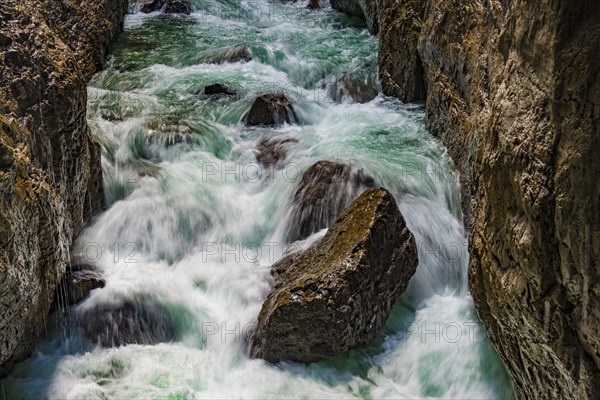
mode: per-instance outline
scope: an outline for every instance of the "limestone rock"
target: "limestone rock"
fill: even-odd
[[[339,216],[346,207],[367,188],[375,186],[374,180],[360,169],[355,171],[350,165],[323,160],[315,163],[304,172],[300,180],[294,195],[288,231],[288,240],[292,242],[306,238],[312,234],[330,226]]]
[[[405,0],[399,3],[391,3],[387,8],[383,9],[379,26],[380,35],[379,72],[383,93],[389,96],[394,96],[404,102],[422,101],[426,99],[427,89],[423,64],[418,51],[418,42],[421,29],[421,21],[425,12],[426,2],[419,0]]]
[[[255,99],[250,109],[244,118],[246,125],[251,126],[263,125],[270,126],[277,126],[286,123],[293,123],[298,120],[293,109],[292,104],[288,98],[282,93],[268,93],[260,96]]]
[[[0,169],[0,306],[2,316],[0,323],[0,376],[8,372],[13,363],[28,357],[45,325],[56,287],[69,264],[69,250],[77,233],[102,206],[102,185],[99,146],[88,133],[86,117],[86,83],[102,65],[112,43],[120,31],[127,6],[127,0],[101,0],[90,2],[71,0],[3,0],[0,15],[0,134],[1,147],[9,150],[10,169]]]
[[[341,354],[350,349],[366,345],[378,335],[390,312],[393,305],[406,288],[417,267],[417,250],[413,236],[408,229],[392,195],[384,189],[372,188],[362,194],[346,210],[324,238],[304,252],[290,255],[271,266],[276,284],[264,303],[258,318],[258,326],[251,339],[251,355],[273,362],[288,360],[307,363],[323,360]]]
[[[529,2],[524,0],[491,2],[435,0],[425,3],[413,0],[386,3],[385,17],[380,32],[380,74],[385,92],[407,100],[417,99],[420,73],[413,73],[420,57],[427,86],[427,127],[443,141],[460,172],[465,222],[469,231],[470,266],[469,283],[479,315],[510,374],[518,398],[597,399],[600,395],[600,250],[600,162],[600,137],[597,133],[600,114],[600,9],[590,1],[553,0],[546,2]]]

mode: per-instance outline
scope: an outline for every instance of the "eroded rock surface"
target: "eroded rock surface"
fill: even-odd
[[[258,318],[258,326],[251,339],[251,354],[271,362],[289,360],[306,363],[318,361],[341,354],[350,349],[366,345],[378,335],[386,320],[393,305],[406,288],[417,267],[417,251],[413,235],[409,231],[392,195],[384,189],[372,188],[363,193],[346,209],[324,238],[304,252],[290,255],[272,265],[275,286],[264,303]]]
[[[121,30],[127,0],[100,0],[92,2],[69,0],[3,0],[0,13],[0,148],[5,149],[3,166],[0,170],[0,312],[0,375],[6,374],[14,362],[29,356],[42,330],[54,297],[55,289],[69,262],[69,250],[75,236],[95,212],[101,208],[103,199],[99,147],[89,135],[86,120],[86,83],[101,66],[111,44]]]
[[[288,240],[292,242],[306,238],[312,234],[330,226],[339,216],[346,207],[367,188],[375,186],[373,178],[365,174],[361,169],[355,170],[347,164],[323,160],[314,164],[304,172],[299,182],[293,198],[292,207],[288,231]]]

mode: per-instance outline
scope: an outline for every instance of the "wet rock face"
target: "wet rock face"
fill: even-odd
[[[102,207],[102,186],[99,145],[88,135],[86,116],[86,83],[101,66],[112,43],[120,31],[127,4],[127,0],[101,0],[92,2],[68,1],[3,0],[0,15],[0,136],[0,148],[6,149],[2,159],[7,168],[0,168],[0,284],[2,319],[0,323],[0,375],[7,373],[13,364],[29,355],[40,333],[44,331],[44,321],[52,304],[56,287],[69,263],[69,250],[75,236],[92,215]]]
[[[421,27],[421,21],[425,13],[426,3],[420,0],[405,0],[395,7],[390,6],[382,10],[379,26],[380,35],[379,74],[383,93],[397,98],[404,102],[422,101],[426,99],[427,91],[424,68],[417,48]]]
[[[435,0],[424,4],[415,0],[387,2],[380,30],[380,74],[384,91],[405,100],[420,99],[418,64],[422,61],[424,79],[427,84],[427,128],[442,140],[460,171],[465,222],[470,232],[470,261],[469,282],[479,315],[512,378],[517,397],[522,399],[539,398],[594,399],[600,396],[600,239],[600,163],[600,142],[597,125],[600,120],[600,8],[588,1],[551,0],[547,2],[505,1],[486,4],[474,1],[458,2]]]
[[[128,301],[118,306],[108,305],[100,306],[80,312],[78,316],[79,323],[83,330],[86,337],[92,342],[97,343],[104,347],[116,347],[131,344],[144,344],[148,345],[171,341],[175,336],[175,329],[172,321],[167,311],[159,305],[148,303]]]
[[[277,126],[286,123],[293,123],[298,120],[293,109],[292,104],[288,98],[282,93],[269,93],[260,96],[255,99],[250,109],[244,118],[244,120],[247,126],[256,126],[260,125],[273,126]]]
[[[303,239],[320,230],[328,227],[335,221],[350,202],[360,195],[367,188],[375,186],[375,181],[361,170],[354,171],[350,165],[323,160],[314,164],[303,173],[293,198],[292,208],[288,231],[288,238],[290,242]]]
[[[350,349],[366,345],[378,335],[395,302],[404,291],[418,264],[416,246],[413,236],[408,229],[392,195],[384,189],[372,188],[363,193],[346,209],[324,238],[304,252],[289,255],[273,265],[274,287],[264,303],[258,318],[258,326],[251,338],[251,354],[271,362],[286,360],[308,363],[322,360],[341,354]]]

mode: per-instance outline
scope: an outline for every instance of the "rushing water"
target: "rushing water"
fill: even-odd
[[[159,345],[131,345],[108,349],[95,346],[66,318],[54,316],[36,353],[1,383],[5,398],[234,398],[512,398],[506,374],[477,319],[467,285],[468,256],[459,207],[457,180],[446,154],[424,129],[424,106],[403,103],[381,96],[365,104],[331,102],[327,91],[337,74],[349,72],[369,83],[376,80],[377,42],[360,22],[329,10],[306,11],[304,2],[286,5],[261,1],[196,2],[197,11],[187,18],[137,14],[127,17],[126,30],[105,70],[97,75],[89,86],[89,120],[94,135],[103,148],[104,185],[109,207],[79,237],[73,257],[76,262],[92,263],[103,272],[108,284],[70,311],[74,314],[101,304],[118,304],[132,300],[159,303],[175,322],[176,339]],[[379,337],[372,344],[328,361],[307,366],[293,363],[271,364],[247,357],[243,335],[255,320],[269,289],[269,267],[285,250],[286,225],[295,184],[304,169],[321,159],[344,161],[360,168],[393,193],[417,241],[420,261],[418,270]],[[246,128],[241,121],[256,94],[281,89],[292,99],[300,123],[273,128]],[[259,140],[274,136],[294,138],[284,169],[264,171],[255,163]],[[255,60],[217,65],[203,62],[225,47],[247,44]],[[238,96],[210,98],[201,94],[203,86],[218,81],[238,90]]]

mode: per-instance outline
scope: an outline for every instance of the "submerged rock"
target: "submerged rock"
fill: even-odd
[[[218,53],[210,56],[206,59],[206,63],[213,64],[217,64],[239,62],[250,62],[253,58],[249,48],[246,46],[235,46],[228,48],[223,49]]]
[[[257,147],[258,151],[257,157],[257,161],[261,163],[267,169],[280,166],[287,156],[288,148],[299,141],[296,139],[287,137],[281,138],[262,139]]]
[[[100,305],[94,308],[84,310],[77,316],[84,333],[88,340],[106,347],[116,347],[129,344],[155,344],[173,340],[175,336],[175,328],[173,322],[168,313],[163,307],[157,304],[129,301],[121,305]]]
[[[56,301],[60,303],[65,301],[67,305],[73,305],[79,302],[89,295],[92,290],[97,288],[101,288],[105,286],[105,281],[100,273],[89,266],[76,266],[72,267],[71,271],[67,271],[61,283],[57,289]]]
[[[260,96],[255,99],[250,109],[244,118],[246,125],[251,126],[263,125],[272,126],[276,126],[285,123],[292,123],[298,121],[290,100],[282,93],[268,93]]]
[[[271,272],[275,280],[274,287],[264,303],[258,318],[258,326],[250,338],[251,354],[271,362],[286,360],[307,363],[323,360],[343,353],[350,349],[366,345],[379,334],[395,302],[405,290],[418,265],[417,251],[413,235],[408,229],[392,195],[384,189],[373,188],[366,191],[351,204],[323,238],[304,252],[291,254],[273,265]]]
[[[190,0],[166,0],[164,8],[164,14],[182,14],[189,15],[192,10],[192,6]]]
[[[303,239],[320,230],[329,227],[337,218],[348,204],[368,188],[376,185],[373,178],[367,175],[361,170],[353,171],[351,165],[322,160],[314,164],[305,171],[301,178],[293,198],[292,211],[288,233],[288,241],[294,241]]]
[[[234,95],[237,93],[236,92],[224,85],[220,83],[214,83],[204,87],[204,94],[209,95],[217,95],[221,94],[230,95]]]

